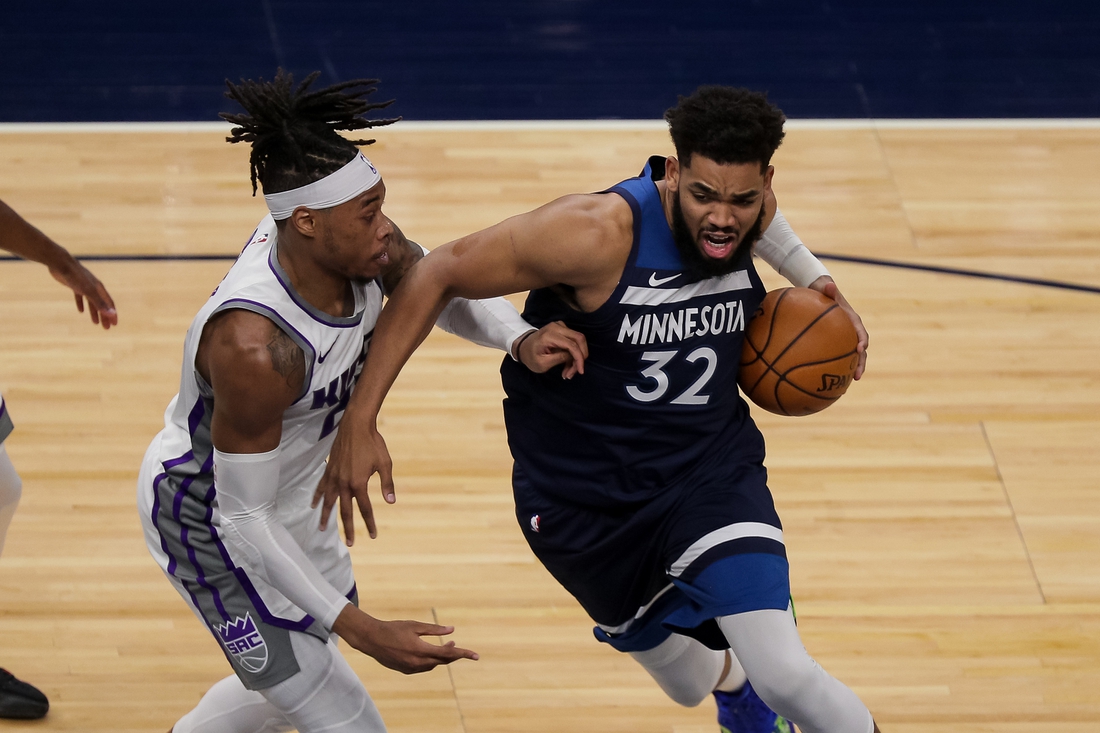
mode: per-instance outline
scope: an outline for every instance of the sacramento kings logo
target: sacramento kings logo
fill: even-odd
[[[233,621],[214,625],[223,644],[228,651],[246,671],[255,673],[261,671],[266,665],[268,658],[268,649],[262,635],[258,632],[249,612],[243,617],[236,617]]]

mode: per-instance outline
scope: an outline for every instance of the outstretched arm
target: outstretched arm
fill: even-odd
[[[503,297],[472,299],[454,297],[443,309],[434,324],[450,333],[479,345],[504,351],[533,371],[542,373],[556,366],[564,365],[563,376],[568,379],[583,370],[583,359],[588,356],[584,336],[559,324],[550,324],[538,330],[525,321],[513,305]],[[393,264],[383,276],[384,291],[388,294],[395,290],[410,268],[430,252],[426,248],[405,238],[403,233],[394,223],[395,239],[390,256]],[[345,520],[346,531],[353,534],[354,529],[349,523],[353,513],[349,510],[341,513]]]
[[[409,270],[379,317],[363,371],[345,413],[314,501],[323,499],[322,524],[339,496],[343,512],[350,514],[351,496],[356,500],[364,517],[372,516],[366,486],[371,475],[379,473],[384,500],[391,503],[395,500],[389,453],[376,426],[377,414],[384,398],[404,363],[426,336],[447,303],[456,296],[477,300],[560,283],[583,289],[603,281],[611,269],[616,279],[622,266],[608,242],[619,236],[631,237],[629,207],[617,196],[569,196],[438,248]],[[527,342],[520,344],[520,352],[529,350]]]
[[[73,291],[78,311],[84,313],[84,299],[87,298],[89,312],[93,323],[100,324],[105,330],[117,324],[117,313],[112,299],[101,282],[66,250],[21,217],[4,202],[0,201],[0,248],[24,258],[46,265],[54,278]]]
[[[281,593],[353,646],[386,666],[407,673],[423,671],[460,658],[477,658],[473,652],[455,647],[452,642],[440,647],[423,641],[420,636],[450,634],[453,628],[411,621],[380,621],[359,610],[319,572],[275,515],[280,466],[279,456],[283,413],[298,397],[304,383],[305,365],[303,353],[293,340],[266,318],[247,311],[232,310],[216,316],[205,326],[195,366],[215,391],[211,431],[214,447],[214,469],[222,531],[229,547]]]

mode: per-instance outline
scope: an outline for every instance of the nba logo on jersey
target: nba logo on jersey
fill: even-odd
[[[268,653],[267,646],[262,636],[258,631],[248,612],[244,617],[236,617],[233,621],[215,625],[216,629],[221,640],[226,649],[238,662],[244,669],[250,672],[258,672],[264,668],[268,659]]]

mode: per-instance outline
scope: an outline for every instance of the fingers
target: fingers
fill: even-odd
[[[350,493],[341,491],[339,494],[339,511],[341,523],[344,527],[345,541],[348,547],[353,546],[355,533],[354,524],[354,513],[353,502]]]
[[[331,465],[330,463],[315,493],[313,504],[315,507],[318,498],[323,498],[323,502],[319,527],[322,531],[326,530],[333,506],[335,505],[338,493],[333,486],[334,479],[330,478]]]
[[[413,632],[420,636],[441,636],[448,635],[454,632],[454,627],[449,625],[447,626],[424,622],[410,622],[414,625]]]
[[[546,325],[532,336],[521,343],[520,354],[522,361],[528,368],[537,373],[543,373],[556,366],[563,365],[562,377],[568,379],[584,371],[584,363],[588,355],[587,342],[584,335],[569,328],[560,320]]]
[[[359,498],[358,496],[358,502],[360,513],[363,518],[367,528],[370,539],[377,539],[377,530],[376,521],[373,512],[373,507],[365,490]],[[350,547],[352,543],[349,541],[348,546]]]
[[[479,659],[479,655],[473,651],[455,646],[453,642],[449,642],[441,646],[428,645],[436,652],[432,656],[443,664],[449,664],[459,659],[469,659],[475,661]]]
[[[857,334],[857,345],[856,350],[859,357],[859,362],[853,376],[854,380],[859,380],[865,371],[867,360],[867,349],[869,342],[869,335],[860,317],[839,291],[835,283],[828,283],[823,290],[827,296],[833,298],[847,314],[853,325]]]
[[[392,504],[396,502],[395,491],[392,476],[392,462],[387,454],[384,461],[383,459],[378,466],[378,473],[381,484],[381,489],[384,500],[388,503]]]
[[[356,634],[349,634],[349,627],[339,632],[361,651],[368,654],[384,665],[406,674],[425,672],[441,664],[449,664],[458,659],[478,660],[479,656],[475,651],[458,647],[453,641],[436,644],[422,637],[440,637],[454,632],[454,627],[415,621],[400,621],[378,622],[367,636],[354,641]]]
[[[867,358],[866,352],[859,353],[859,362],[853,376],[853,380],[860,380],[865,370]]]
[[[117,325],[118,320],[116,308],[113,300],[101,282],[96,279],[94,289],[90,292],[86,294],[90,307],[94,309],[93,312],[97,314],[104,329],[108,329],[113,325]]]
[[[584,363],[588,355],[587,341],[584,335],[569,328],[563,322],[559,321],[554,324],[560,326],[562,330],[561,337],[561,344],[566,350],[571,358],[571,361],[563,371],[563,378],[568,379],[575,375],[584,373]]]
[[[859,317],[852,312],[854,319],[858,336],[857,348],[857,352],[859,356],[859,362],[856,370],[854,374],[854,379],[859,380],[862,376],[865,370],[867,361],[867,349],[869,342],[869,336]]]
[[[79,312],[84,313],[84,299],[87,299],[89,313],[93,323],[102,326],[105,330],[117,324],[117,314],[114,302],[101,282],[84,266],[74,262],[74,269],[65,272],[51,269],[51,275],[61,283],[72,289],[76,306]]]
[[[468,659],[475,660],[479,659],[479,655],[474,651],[457,647],[454,641],[448,641],[440,645],[425,643],[427,647],[423,652],[438,663],[448,664],[459,659]],[[415,630],[419,636],[441,636],[448,635],[454,632],[454,626],[442,626],[433,624],[421,623]]]

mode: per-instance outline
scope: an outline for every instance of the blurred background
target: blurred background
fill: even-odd
[[[1100,117],[1100,3],[1086,0],[932,0],[890,3],[867,0],[785,0],[741,2],[586,0],[356,2],[352,0],[267,0],[158,2],[5,2],[0,28],[0,122],[213,120],[226,107],[221,97],[224,79],[270,77],[280,65],[300,77],[319,69],[324,83],[367,76],[383,79],[380,95],[398,100],[391,109],[408,120],[542,119],[655,119],[699,83],[736,84],[766,91],[793,118]]]
[[[136,468],[179,383],[184,331],[267,209],[251,189],[247,146],[226,144],[224,80],[321,70],[320,86],[364,76],[383,79],[375,100],[397,99],[382,115],[459,124],[402,124],[380,131],[368,154],[387,178],[386,212],[415,240],[433,247],[570,192],[599,190],[639,171],[648,155],[673,152],[661,114],[701,83],[737,84],[763,90],[795,121],[776,157],[776,192],[796,232],[823,257],[872,333],[868,376],[827,412],[804,420],[755,413],[768,442],[769,480],[784,522],[802,638],[816,659],[864,698],[887,733],[1094,733],[1100,720],[1100,110],[1100,2],[789,0],[738,2],[586,0],[349,2],[288,0],[91,2],[9,0],[0,7],[0,198],[72,252],[85,257],[119,304],[120,325],[106,334],[93,327],[41,265],[0,258],[0,387],[17,427],[5,444],[25,483],[0,561],[0,665],[44,690],[53,704],[45,723],[5,724],[4,732],[142,733],[168,729],[228,667],[214,642],[149,559],[134,510]],[[436,331],[411,359],[386,403],[381,424],[395,462],[399,506],[378,509],[379,539],[352,548],[361,598],[374,615],[454,623],[457,643],[480,651],[484,660],[405,678],[344,647],[394,733],[715,733],[713,704],[683,710],[667,699],[635,662],[594,641],[587,616],[535,560],[518,529],[510,491],[511,461],[500,411],[499,355]],[[64,125],[64,121],[189,123]],[[577,124],[463,121],[580,120]],[[769,287],[785,283],[763,266]]]

